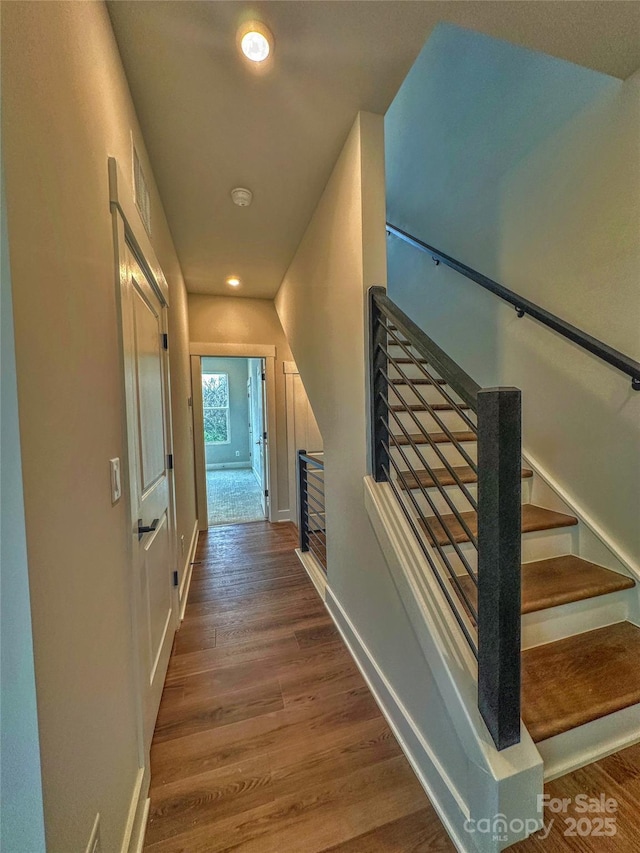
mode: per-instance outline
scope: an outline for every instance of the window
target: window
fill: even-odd
[[[214,373],[202,375],[202,382],[205,444],[230,444],[229,388],[228,373]]]

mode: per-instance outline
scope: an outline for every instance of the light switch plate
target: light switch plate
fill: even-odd
[[[121,483],[121,479],[120,458],[114,458],[109,460],[110,468],[111,495],[112,503],[113,504],[117,503],[121,497],[122,492]]]

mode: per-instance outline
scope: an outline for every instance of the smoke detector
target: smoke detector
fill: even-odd
[[[244,188],[234,188],[231,192],[231,196],[234,203],[235,204],[240,207],[245,207],[251,204],[253,195],[250,189]]]

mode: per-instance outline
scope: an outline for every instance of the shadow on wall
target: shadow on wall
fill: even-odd
[[[640,167],[637,162],[640,72],[626,82],[447,24],[433,31],[385,118],[388,220],[630,355],[640,358],[640,294],[636,285],[640,258]],[[530,319],[518,320],[512,308],[478,286],[390,236],[388,243],[389,295],[482,385],[513,384],[523,389],[524,446],[635,559],[640,560],[640,535],[635,517],[640,500],[640,395],[631,392],[629,379]]]
[[[385,159],[388,220],[500,282],[503,278],[503,196],[510,174],[563,126],[595,100],[619,90],[619,80],[452,25],[442,24],[433,31],[385,117]],[[476,369],[475,379],[481,383],[494,381],[499,355],[494,302],[477,298],[477,286],[440,267],[436,270],[429,258],[389,238],[389,295],[443,345],[453,336],[454,358],[469,359]],[[513,289],[520,283],[512,278],[503,282]],[[459,333],[481,328],[482,335]]]

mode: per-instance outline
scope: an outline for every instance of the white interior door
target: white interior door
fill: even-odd
[[[268,448],[266,424],[266,395],[264,390],[265,376],[264,363],[262,359],[249,359],[249,400],[252,467],[261,491],[262,508],[266,517],[268,514]]]
[[[132,253],[128,249],[127,258],[129,272],[123,294],[123,326],[125,359],[130,493],[132,524],[135,611],[145,746],[150,745],[162,691],[176,623],[175,615],[177,611],[174,581],[174,533],[171,472],[167,466],[170,440],[169,385],[167,353],[165,347],[166,307]]]

